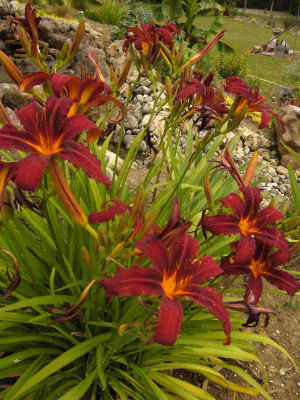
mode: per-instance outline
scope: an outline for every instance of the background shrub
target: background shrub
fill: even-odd
[[[128,4],[122,0],[101,0],[101,4],[97,11],[85,11],[85,16],[90,19],[96,20],[98,22],[110,25],[118,25],[121,20],[123,16],[129,13],[130,8]]]
[[[220,52],[216,58],[215,65],[217,71],[222,78],[226,78],[230,76],[236,76],[243,77],[246,75],[248,63],[248,58],[249,54],[243,54],[236,51],[235,53],[228,53]]]

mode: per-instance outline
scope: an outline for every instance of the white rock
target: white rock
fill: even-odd
[[[113,170],[115,165],[116,155],[115,153],[108,150],[109,151],[106,151],[105,157],[106,163],[106,167],[112,170]],[[120,173],[121,168],[123,164],[123,160],[119,157],[117,163],[117,173]]]
[[[288,169],[285,167],[281,165],[279,165],[276,170],[277,170],[277,173],[281,175],[286,176],[288,175]]]

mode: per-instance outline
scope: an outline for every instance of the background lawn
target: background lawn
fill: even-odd
[[[300,82],[300,57],[292,59],[286,58],[278,58],[256,54],[250,54],[248,61],[248,74],[252,75],[287,86],[294,86],[296,82],[291,79],[288,72],[295,69],[298,73],[298,79]],[[224,25],[227,31],[224,36],[223,40],[231,46],[238,46],[239,51],[244,52],[248,51],[254,46],[268,41],[272,36],[272,28],[260,26],[257,24],[250,24],[245,22],[235,21],[232,18],[224,17]],[[201,16],[196,19],[198,28],[208,29],[214,20],[214,16]],[[290,48],[294,49],[295,41],[296,36],[288,32],[280,35],[280,39],[286,39]],[[269,90],[275,86],[261,80],[260,85],[264,90]],[[300,33],[299,31],[296,43],[296,49],[300,51]]]

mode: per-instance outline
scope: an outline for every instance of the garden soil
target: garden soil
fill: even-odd
[[[258,327],[254,328],[243,328],[252,332],[259,333],[268,337],[276,342],[284,348],[293,358],[299,369],[300,366],[299,357],[300,322],[299,324],[300,298],[296,294],[292,299],[289,295],[274,293],[264,293],[259,303],[260,307],[270,308],[276,311],[276,315],[271,317],[267,327],[262,327],[263,323],[263,318]],[[300,376],[286,356],[276,349],[269,345],[258,343],[255,346],[258,357],[264,366],[268,376],[267,392],[272,396],[274,400],[299,400],[300,396]],[[239,362],[237,365],[243,368],[257,381],[261,384],[263,383],[263,373],[260,366],[256,363],[249,363]],[[214,386],[209,386],[208,391],[218,400],[233,400],[233,395],[222,388],[218,388]],[[237,394],[234,400],[250,400],[255,398],[252,396],[241,394]],[[233,373],[229,373],[225,376],[231,380],[238,383],[243,383]],[[269,291],[276,289],[264,280],[264,290]],[[258,396],[254,399],[260,400],[264,400],[264,396]]]

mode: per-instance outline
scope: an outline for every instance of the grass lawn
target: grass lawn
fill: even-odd
[[[254,46],[268,41],[272,36],[272,28],[260,26],[256,24],[251,24],[234,20],[228,17],[224,17],[226,32],[223,39],[224,41],[233,47],[237,45],[239,50],[242,52],[249,50]],[[250,54],[248,62],[248,73],[283,85],[289,86],[294,82],[291,82],[287,75],[287,70],[297,64],[300,79],[300,57],[296,60],[289,60],[285,58],[277,58],[253,54]],[[201,16],[196,18],[196,23],[199,28],[208,29],[214,20],[214,16]],[[294,49],[295,36],[288,32],[286,32],[279,39],[286,39],[290,47]],[[260,82],[264,90],[269,90],[274,86],[265,82]],[[300,51],[300,32],[299,32],[296,44],[296,49]]]

